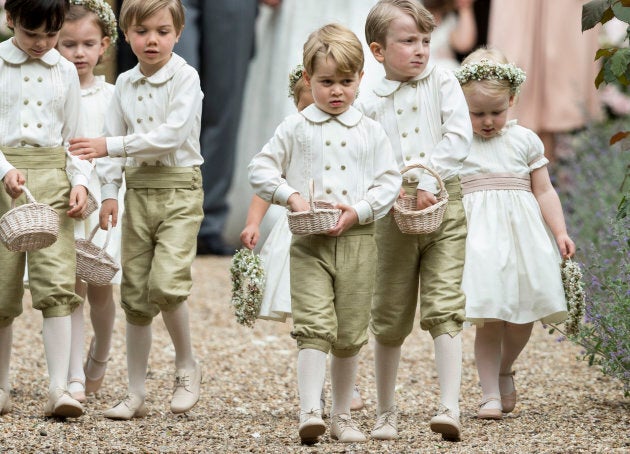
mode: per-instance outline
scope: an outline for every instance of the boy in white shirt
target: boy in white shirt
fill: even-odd
[[[119,24],[139,61],[137,66],[119,76],[109,114],[105,120],[105,137],[71,139],[71,151],[85,159],[100,158],[108,155],[120,159],[98,160],[97,167],[102,187],[101,227],[106,228],[110,215],[117,225],[117,195],[124,169],[126,186],[124,220],[122,228],[122,271],[121,298],[127,321],[127,360],[129,385],[127,397],[103,414],[106,418],[126,420],[146,416],[145,397],[145,380],[151,344],[151,322],[160,311],[175,348],[175,384],[171,405],[172,413],[185,413],[199,400],[201,369],[192,352],[187,300],[192,284],[191,265],[195,257],[196,239],[203,213],[200,167],[202,160],[199,143],[202,93],[197,72],[172,50],[184,27],[184,12],[180,0],[126,0],[121,7]]]
[[[431,419],[430,428],[448,439],[458,439],[460,435],[459,412],[459,392],[461,377],[461,335],[465,298],[461,288],[466,235],[466,220],[462,202],[458,172],[468,154],[472,138],[472,130],[466,102],[457,80],[452,73],[429,63],[429,49],[431,33],[435,26],[432,15],[416,0],[381,0],[372,8],[366,20],[366,38],[374,57],[384,66],[386,76],[374,90],[375,95],[364,101],[362,107],[365,113],[383,125],[391,141],[400,170],[411,164],[420,163],[438,172],[449,194],[448,206],[441,226],[434,233],[419,235],[402,234],[391,213],[378,222],[376,235],[379,253],[375,291],[370,328],[375,336],[375,371],[378,398],[377,421],[372,434],[375,439],[397,439],[397,416],[395,404],[395,385],[402,343],[412,330],[420,286],[420,325],[423,330],[428,330],[434,339],[436,365],[441,394],[441,404],[437,415]],[[403,188],[407,194],[417,195],[417,209],[423,209],[435,204],[438,190],[435,177],[415,169],[404,174]]]
[[[331,351],[332,414],[331,437],[342,442],[358,442],[366,439],[349,415],[360,349],[366,342],[376,258],[373,221],[385,215],[391,207],[400,188],[401,179],[387,138],[381,126],[352,107],[363,72],[364,58],[360,41],[351,31],[339,25],[329,24],[312,33],[303,47],[304,78],[313,95],[314,104],[287,118],[277,129],[274,136],[249,165],[249,179],[256,193],[264,200],[289,207],[293,211],[310,210],[307,199],[309,179],[314,179],[314,199],[334,203],[342,212],[339,222],[327,235],[293,236],[290,252],[290,281],[294,327],[292,335],[298,342],[298,387],[300,402],[300,422],[298,430],[302,443],[314,444],[325,430],[319,402],[325,375],[327,353]]]

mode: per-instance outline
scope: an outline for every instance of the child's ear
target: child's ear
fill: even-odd
[[[381,44],[376,42],[371,42],[373,43],[370,43],[369,47],[374,57],[379,63],[383,63],[384,62],[384,58],[383,53],[384,48]]]
[[[129,40],[126,32],[123,32],[124,38],[126,43],[129,43]]]
[[[509,107],[512,107],[514,104],[515,99],[515,95],[510,95],[509,102]]]
[[[304,69],[302,76],[304,80],[305,84],[306,87],[310,89],[311,87],[311,82],[310,84],[311,79],[310,75]]]
[[[182,27],[179,31],[176,37],[175,43],[176,42],[177,44],[179,40],[183,31],[184,27],[183,25]]]
[[[111,38],[107,36],[104,36],[101,41],[101,48],[99,52],[99,56],[102,56],[107,50],[111,44]]]

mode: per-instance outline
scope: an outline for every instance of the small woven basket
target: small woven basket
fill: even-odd
[[[81,219],[84,220],[86,219],[94,212],[99,208],[99,204],[95,197],[93,196],[91,192],[88,191],[87,204],[86,208],[81,216]]]
[[[394,204],[394,218],[401,232],[407,234],[424,234],[431,233],[438,229],[442,222],[448,203],[448,194],[442,180],[438,174],[431,169],[420,164],[413,164],[404,168],[401,172],[401,175],[414,168],[423,168],[435,177],[439,183],[440,189],[437,195],[438,202],[431,206],[421,210],[417,209],[417,196],[404,196],[397,199]]]
[[[101,248],[94,244],[92,241],[100,225],[95,226],[88,239],[75,239],[76,255],[76,275],[89,284],[100,286],[109,284],[120,267],[110,255],[106,251],[111,235],[111,223],[108,223],[108,227],[107,234],[104,246]]]
[[[335,227],[341,214],[341,210],[333,208],[333,205],[327,202],[313,200],[314,186],[312,178],[309,183],[309,201],[311,209],[309,211],[293,212],[288,212],[287,215],[289,228],[293,235],[298,235],[323,234]]]
[[[36,202],[31,193],[25,186],[20,186],[26,196],[28,203],[15,207],[15,198],[11,203],[11,209],[0,218],[0,239],[9,251],[24,252],[33,251],[50,246],[57,240],[59,229],[59,216],[53,208],[46,204]]]

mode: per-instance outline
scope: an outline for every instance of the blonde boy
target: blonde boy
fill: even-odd
[[[350,416],[350,407],[360,348],[366,343],[375,268],[376,250],[373,221],[385,215],[391,207],[400,187],[401,179],[386,135],[381,126],[352,107],[363,71],[364,58],[360,41],[350,30],[331,23],[312,33],[303,47],[304,80],[313,93],[314,104],[287,118],[277,129],[273,138],[249,164],[249,179],[257,194],[266,201],[283,205],[294,211],[308,210],[308,181],[312,178],[315,183],[314,198],[334,203],[343,211],[339,222],[327,235],[293,236],[290,252],[290,280],[294,328],[292,334],[298,345],[298,387],[300,402],[299,436],[304,444],[313,444],[325,430],[319,401],[325,376],[326,354],[331,351],[332,412],[331,437],[342,442],[365,441],[365,437]]]
[[[197,72],[180,57],[172,52],[184,26],[184,12],[180,0],[125,0],[120,11],[119,24],[139,61],[137,66],[119,76],[109,114],[105,120],[105,137],[93,139],[77,138],[72,140],[71,151],[84,159],[108,156],[121,159],[99,160],[97,167],[102,186],[101,227],[105,228],[109,217],[116,223],[118,210],[117,195],[124,171],[126,184],[124,221],[122,229],[122,269],[121,298],[127,321],[127,358],[129,385],[127,397],[103,414],[108,418],[126,420],[145,415],[145,378],[151,344],[151,322],[160,311],[175,348],[175,386],[170,408],[173,413],[183,413],[193,407],[199,399],[201,376],[201,369],[193,355],[189,330],[187,299],[192,285],[190,269],[195,255],[196,238],[203,214],[201,180],[199,167],[202,162],[199,143],[202,93]]]
[[[452,74],[431,64],[429,60],[429,44],[435,24],[429,12],[417,0],[381,0],[373,7],[366,20],[366,37],[373,55],[384,67],[386,76],[363,104],[364,113],[382,123],[390,139],[400,171],[412,163],[421,163],[436,170],[445,183],[449,196],[449,202],[443,223],[436,232],[424,235],[401,234],[391,214],[378,221],[376,236],[379,252],[372,316],[370,328],[375,337],[375,369],[378,399],[377,421],[371,436],[378,439],[392,439],[398,437],[394,394],[396,378],[402,344],[412,330],[420,286],[420,327],[429,331],[434,340],[436,365],[441,394],[441,404],[437,415],[431,419],[430,428],[447,438],[456,439],[460,437],[459,410],[458,402],[461,372],[461,331],[464,318],[464,296],[460,288],[463,268],[466,232],[466,220],[461,200],[461,189],[457,174],[468,153],[472,138],[472,131],[465,99],[457,81]],[[403,189],[410,194],[417,193],[419,210],[436,203],[437,186],[434,177],[416,170],[404,174]]]

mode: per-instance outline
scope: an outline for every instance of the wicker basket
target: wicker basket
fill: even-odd
[[[26,196],[28,203],[15,207],[15,198],[11,203],[12,208],[0,218],[0,240],[10,251],[19,252],[33,251],[50,246],[57,240],[59,229],[59,217],[56,211],[48,205],[36,202],[31,193],[25,186],[20,186]]]
[[[437,195],[438,202],[431,206],[421,210],[417,209],[417,196],[405,196],[397,199],[394,205],[394,217],[397,224],[402,233],[409,234],[424,234],[431,233],[438,229],[442,222],[443,218],[448,202],[448,194],[442,180],[438,174],[431,169],[420,164],[414,164],[406,167],[401,171],[401,175],[414,168],[423,168],[435,177],[439,183],[440,189]]]
[[[79,239],[75,240],[76,252],[76,275],[89,284],[100,286],[109,284],[120,268],[113,258],[105,251],[109,243],[111,234],[111,223],[108,223],[108,230],[104,246],[101,248],[95,245],[92,241],[100,225],[95,226],[88,239]]]
[[[86,219],[94,212],[99,208],[99,204],[95,197],[93,196],[91,192],[88,191],[87,204],[87,205],[82,215],[81,214],[81,219],[85,220]]]
[[[309,211],[291,212],[287,213],[289,229],[295,235],[323,234],[334,228],[338,221],[341,214],[341,210],[333,208],[333,205],[327,202],[313,200],[314,186],[312,178],[309,183],[309,200],[311,209]]]

